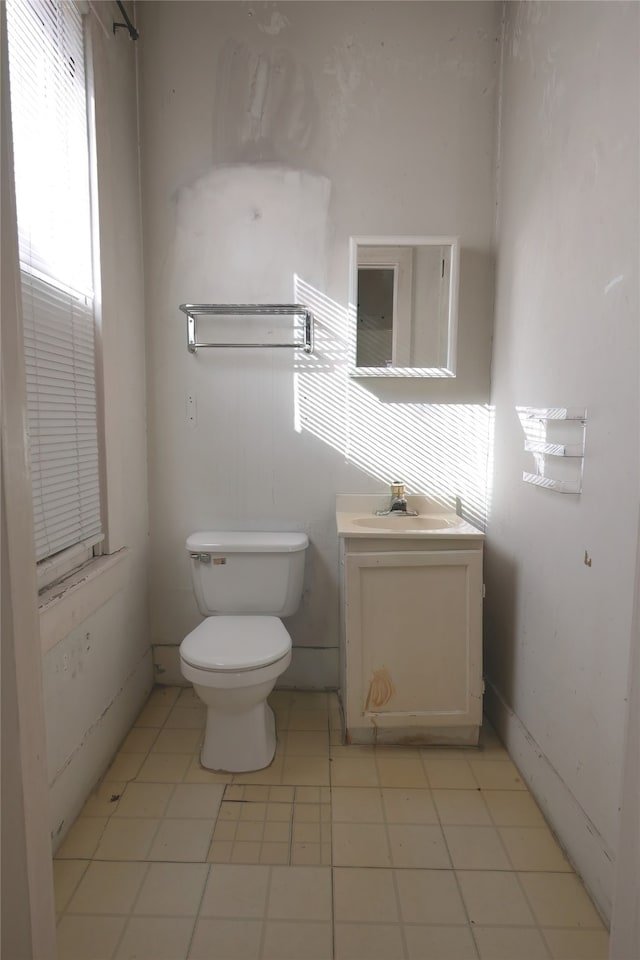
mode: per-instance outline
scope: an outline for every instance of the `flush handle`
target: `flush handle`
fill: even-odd
[[[191,559],[193,559],[202,563],[211,563],[211,555],[206,553],[192,552],[190,554]]]

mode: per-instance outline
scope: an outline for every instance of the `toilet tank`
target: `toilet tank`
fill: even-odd
[[[186,547],[189,553],[192,582],[199,610],[205,616],[224,614],[289,616],[298,608],[302,594],[305,553],[309,538],[302,533],[232,532],[195,532],[187,538]]]

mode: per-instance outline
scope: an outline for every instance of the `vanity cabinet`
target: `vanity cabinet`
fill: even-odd
[[[347,742],[476,744],[482,717],[482,541],[476,540],[359,539],[346,537],[342,541],[342,680]]]

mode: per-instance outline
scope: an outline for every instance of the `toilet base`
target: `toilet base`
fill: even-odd
[[[244,712],[225,713],[214,707],[208,706],[204,742],[201,753],[202,766],[211,770],[235,773],[255,771],[269,766],[273,759],[276,747],[276,733],[275,718],[271,707],[263,700]]]
[[[278,678],[291,663],[291,648],[284,657],[269,664],[242,671],[224,671],[208,670],[193,666],[181,656],[181,672],[185,678],[193,683],[195,692],[207,708],[205,738],[201,753],[201,764],[208,769],[233,773],[250,772],[268,767],[274,757],[276,746],[275,718],[267,700]]]

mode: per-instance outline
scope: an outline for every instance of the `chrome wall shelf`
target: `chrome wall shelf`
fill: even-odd
[[[523,481],[556,492],[566,494],[581,494],[582,484],[587,416],[585,408],[546,408],[520,407],[518,412],[525,435],[524,450],[534,456],[537,468],[535,472],[524,471],[522,477]],[[551,464],[556,463],[556,467],[549,468],[546,458],[551,458]],[[552,422],[552,439],[548,438],[547,433]],[[560,471],[559,465],[563,459],[568,461]],[[563,473],[563,476],[550,476],[549,473]],[[568,434],[566,443],[562,433]],[[562,429],[562,421],[568,425]]]
[[[525,440],[525,451],[533,453],[537,453],[560,457],[584,457],[584,443],[570,443],[564,444],[552,443],[535,440]]]
[[[547,421],[554,420],[586,421],[586,412],[585,408],[540,408],[524,407],[519,409],[522,416],[529,420]]]
[[[182,304],[178,307],[187,317],[187,345],[189,352],[194,353],[200,348],[285,348],[302,349],[307,353],[313,352],[313,315],[306,305],[298,304]],[[272,342],[207,342],[197,341],[197,318],[203,316],[214,316],[223,317],[276,316],[279,315],[301,316],[303,320],[302,340],[284,343]]]
[[[523,471],[523,481],[535,485],[560,493],[569,494],[577,494],[581,493],[581,477],[577,480],[570,481],[568,480],[556,480],[545,476],[539,473],[532,473]]]

